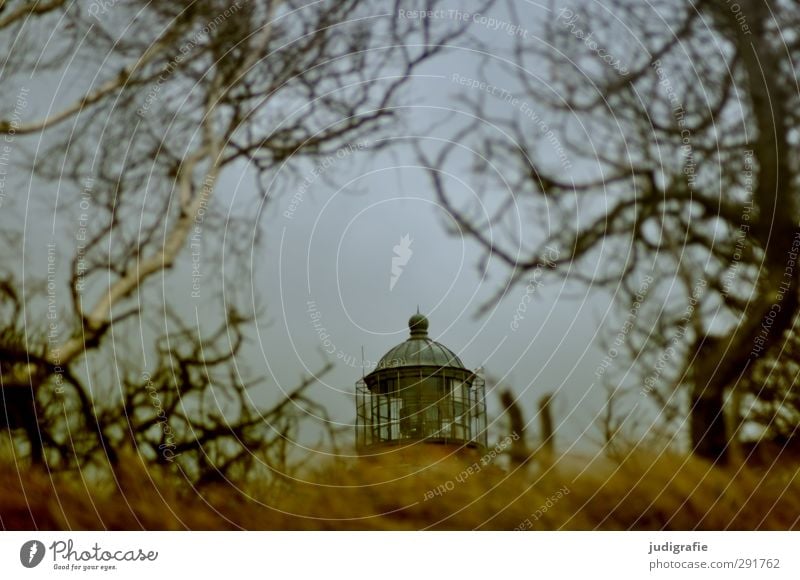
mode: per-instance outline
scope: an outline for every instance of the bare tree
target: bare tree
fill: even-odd
[[[237,357],[255,315],[247,297],[219,290],[203,295],[210,312],[208,320],[186,323],[186,302],[200,294],[193,277],[190,291],[175,290],[193,274],[188,248],[201,253],[205,271],[224,262],[227,281],[246,279],[250,271],[250,249],[258,243],[264,205],[290,190],[278,176],[357,144],[371,142],[398,121],[396,103],[413,72],[463,33],[468,23],[397,16],[400,9],[435,10],[438,1],[385,3],[357,0],[326,2],[197,0],[192,2],[121,0],[111,3],[3,2],[0,29],[10,47],[2,82],[7,95],[39,82],[54,86],[67,77],[77,89],[62,92],[38,118],[9,109],[0,124],[0,133],[30,155],[18,155],[17,167],[28,170],[18,186],[31,188],[42,215],[59,226],[46,259],[69,267],[21,275],[12,267],[4,287],[0,374],[7,427],[26,429],[33,459],[66,466],[116,461],[121,447],[134,444],[144,458],[163,462],[175,459],[195,481],[208,481],[248,464],[259,450],[271,450],[285,461],[285,443],[302,415],[323,413],[305,394],[312,381],[305,381],[273,408],[259,408],[248,394],[257,382]],[[219,180],[234,172],[255,180],[259,194],[235,211]],[[43,245],[26,238],[21,245],[25,253],[44,252]],[[30,222],[35,208],[19,208],[20,223]],[[51,327],[41,322],[52,306]]]
[[[636,366],[640,393],[665,406],[679,405],[688,414],[691,449],[709,460],[723,459],[727,448],[723,404],[765,352],[778,345],[798,314],[797,248],[799,238],[797,192],[800,167],[792,149],[800,126],[796,63],[800,49],[796,33],[800,15],[796,2],[745,0],[733,4],[719,0],[637,2],[626,0],[561,6],[551,3],[537,36],[520,39],[514,50],[513,86],[509,86],[510,115],[483,99],[472,100],[479,118],[436,155],[426,152],[425,161],[439,169],[456,159],[455,152],[474,135],[486,162],[479,169],[489,182],[484,199],[497,213],[485,215],[456,201],[440,171],[430,173],[440,200],[459,220],[461,229],[482,244],[488,255],[508,265],[512,284],[537,267],[613,293],[622,309],[630,306],[647,276],[653,280],[645,301],[624,338],[629,363]],[[553,267],[549,264],[553,247],[560,253]]]

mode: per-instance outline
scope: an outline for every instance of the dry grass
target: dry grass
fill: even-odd
[[[331,464],[318,469],[305,483],[288,481],[279,486],[225,484],[201,490],[192,489],[177,476],[144,469],[133,456],[115,483],[87,483],[78,474],[58,475],[6,465],[0,476],[0,520],[4,529],[398,529],[513,529],[521,527],[534,530],[653,529],[691,529],[784,530],[797,528],[800,515],[800,484],[797,467],[774,469],[767,474],[746,470],[722,470],[685,457],[660,455],[656,461],[639,454],[620,464],[561,459],[546,470],[533,466],[511,472],[491,467],[463,477],[467,463],[448,461],[410,476],[390,464],[365,461]],[[438,487],[442,494],[431,493]]]

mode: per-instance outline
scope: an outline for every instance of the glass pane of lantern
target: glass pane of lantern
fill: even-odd
[[[436,397],[440,397],[444,390],[444,383],[442,378],[438,377],[427,377],[422,380],[421,387],[424,393],[428,393]]]
[[[399,419],[400,415],[400,409],[402,405],[402,401],[398,398],[391,398],[390,435],[390,439],[394,441],[400,439],[400,423]]]
[[[401,436],[407,438],[412,438],[421,436],[421,425],[422,417],[416,406],[410,405],[408,406],[404,406],[400,411],[400,426]]]
[[[380,397],[379,410],[379,436],[381,440],[388,440],[390,433],[390,414],[389,401],[388,397],[384,397]]]
[[[435,405],[430,405],[423,410],[424,421],[424,432],[425,436],[433,436],[437,434],[440,429],[438,407]]]
[[[443,423],[438,436],[445,438],[453,438],[452,430],[453,424],[448,421],[443,422]]]
[[[452,420],[453,416],[452,399],[449,397],[443,397],[438,401],[438,405],[440,410],[440,416],[443,421],[447,420],[448,421]]]
[[[408,407],[401,407],[400,412],[400,428],[401,436],[404,437],[408,436],[410,429],[410,425],[411,421],[408,415]]]
[[[453,436],[463,440],[467,440],[468,427],[469,423],[467,410],[464,403],[457,399],[454,403],[455,420],[453,432]]]

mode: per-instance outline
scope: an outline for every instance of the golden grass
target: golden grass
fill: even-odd
[[[0,520],[4,529],[167,529],[327,529],[332,530],[499,529],[568,530],[687,529],[784,530],[800,528],[800,483],[796,466],[763,473],[747,470],[719,469],[686,457],[661,454],[655,460],[645,455],[633,455],[620,464],[561,458],[548,469],[534,466],[509,471],[490,466],[469,474],[469,462],[448,460],[412,475],[387,462],[362,460],[324,464],[303,482],[288,480],[279,485],[225,483],[195,491],[178,476],[143,468],[136,457],[131,457],[115,482],[88,483],[78,474],[53,475],[34,469],[19,470],[7,463],[0,476]]]

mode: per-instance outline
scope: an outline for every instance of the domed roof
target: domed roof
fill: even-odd
[[[428,320],[424,315],[416,313],[409,320],[410,337],[404,342],[392,348],[381,358],[376,367],[376,371],[390,368],[422,366],[451,367],[466,368],[458,356],[448,348],[428,337]]]

